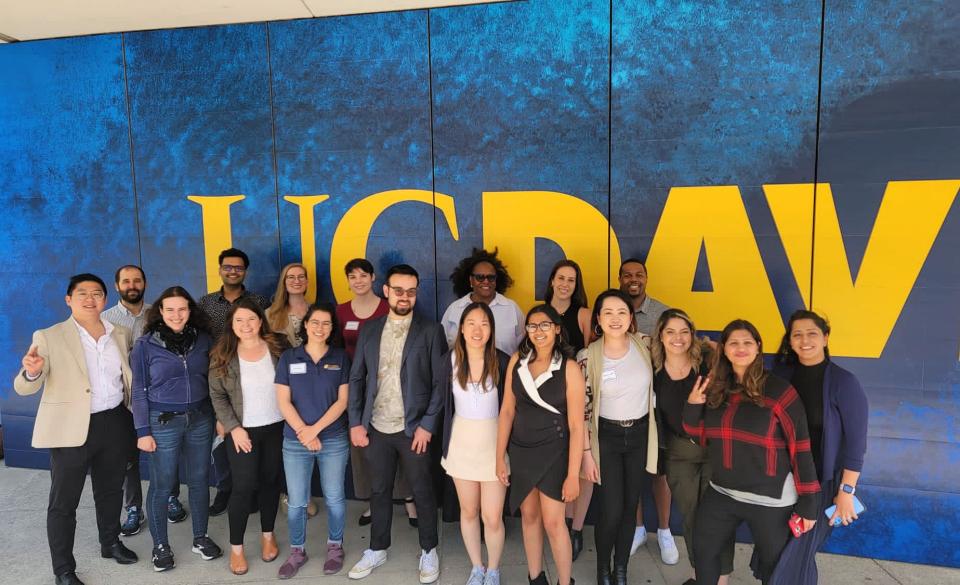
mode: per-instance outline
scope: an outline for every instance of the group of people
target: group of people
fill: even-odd
[[[817,583],[815,554],[835,524],[855,521],[854,496],[866,446],[867,401],[856,377],[828,359],[829,324],[819,314],[801,309],[790,317],[772,370],[765,366],[760,334],[748,320],[734,320],[714,340],[698,339],[693,320],[684,311],[667,307],[646,294],[647,274],[642,261],[628,258],[619,269],[620,288],[603,291],[589,307],[579,265],[566,259],[553,266],[541,303],[525,313],[505,294],[512,282],[496,251],[475,249],[450,275],[458,296],[437,324],[414,310],[421,280],[415,268],[401,263],[387,270],[379,297],[373,265],[360,257],[344,266],[353,299],[339,305],[306,301],[310,275],[301,263],[284,266],[271,302],[243,287],[249,257],[233,247],[219,255],[222,288],[197,300],[179,285],[164,290],[152,305],[144,302],[146,276],[140,267],[128,264],[115,272],[119,303],[106,312],[107,286],[93,273],[72,276],[65,295],[71,318],[35,333],[14,384],[20,395],[42,391],[32,445],[50,449],[51,483],[46,529],[57,584],[80,584],[73,555],[76,510],[87,473],[91,476],[102,556],[129,565],[139,559],[119,538],[137,533],[145,516],[153,539],[152,568],[163,572],[176,566],[166,524],[188,517],[179,499],[180,469],[186,477],[193,534],[191,551],[210,561],[224,554],[206,532],[210,514],[229,513],[229,569],[240,576],[249,570],[244,540],[249,515],[260,511],[260,558],[267,563],[281,556],[273,528],[283,500],[287,505],[289,550],[277,577],[289,580],[307,561],[306,522],[316,512],[311,481],[316,466],[329,528],[322,572],[335,575],[343,569],[347,462],[351,463],[356,496],[370,501],[358,523],[370,526],[370,542],[347,576],[361,580],[388,560],[394,499],[403,500],[420,539],[419,581],[432,584],[439,576],[435,455],[456,489],[462,538],[472,566],[466,585],[499,585],[505,534],[503,513],[520,514],[530,584],[548,585],[542,563],[545,534],[556,566],[559,585],[573,584],[572,565],[582,549],[583,521],[592,496],[600,512],[595,527],[598,585],[626,585],[629,557],[647,540],[640,505],[642,486],[649,476],[657,504],[661,558],[675,564],[679,556],[668,522],[672,498],[681,512],[692,576],[684,585],[725,583],[732,570],[735,530],[745,521],[754,537],[753,573],[764,583]],[[138,464],[140,452],[150,453],[150,482],[144,515]],[[219,493],[210,504],[211,451]]]

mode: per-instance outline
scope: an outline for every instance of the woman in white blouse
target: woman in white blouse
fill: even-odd
[[[211,351],[209,379],[210,395],[218,421],[222,424],[226,434],[225,440],[233,478],[233,491],[228,510],[231,549],[230,568],[234,574],[243,575],[248,569],[243,547],[244,535],[254,496],[258,496],[261,530],[261,559],[268,563],[279,555],[274,530],[281,486],[281,474],[283,417],[278,406],[274,380],[277,360],[287,345],[285,337],[273,333],[259,304],[250,297],[242,297],[233,306],[225,321],[229,324]]]

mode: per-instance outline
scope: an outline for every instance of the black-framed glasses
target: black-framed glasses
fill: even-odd
[[[532,333],[538,330],[545,332],[549,331],[557,325],[550,321],[544,321],[539,323],[530,323],[526,324],[525,328],[527,331]]]
[[[486,281],[490,282],[494,282],[497,280],[497,276],[495,273],[491,274],[480,274],[474,273],[470,276],[478,282],[482,282]]]
[[[232,265],[221,265],[221,270],[226,273],[242,273],[246,271],[246,267],[242,266]]]
[[[418,290],[417,288],[404,289],[400,287],[389,287],[395,296],[400,297],[405,297],[414,298],[417,296]]]

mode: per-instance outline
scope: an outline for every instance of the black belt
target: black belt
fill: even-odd
[[[600,424],[605,424],[612,427],[628,428],[638,424],[642,424],[646,423],[648,419],[648,414],[638,419],[616,420],[600,417]]]

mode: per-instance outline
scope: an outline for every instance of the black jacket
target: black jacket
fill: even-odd
[[[439,377],[433,375],[440,370],[442,357],[448,351],[444,331],[440,325],[414,313],[402,354],[400,381],[404,407],[405,435],[412,437],[418,425],[431,433],[436,432],[443,403],[443,396]],[[369,430],[373,407],[378,391],[378,375],[381,337],[388,315],[367,322],[361,329],[351,369],[349,386],[348,417],[350,427],[362,426]]]

